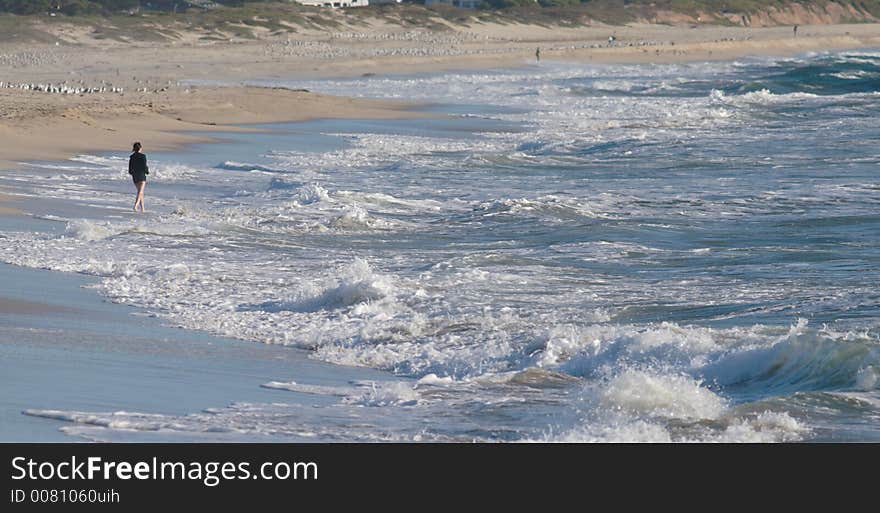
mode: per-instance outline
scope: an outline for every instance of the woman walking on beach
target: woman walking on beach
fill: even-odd
[[[140,152],[142,146],[140,142],[134,142],[132,152],[129,161],[129,169],[128,171],[132,178],[137,190],[136,200],[134,206],[134,211],[137,212],[139,204],[141,212],[145,212],[144,203],[144,190],[146,183],[146,176],[149,172],[146,160],[146,156]]]

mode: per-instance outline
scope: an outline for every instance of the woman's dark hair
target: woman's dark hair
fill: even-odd
[[[140,142],[134,142],[132,151],[135,152],[139,151],[140,150],[142,146]]]

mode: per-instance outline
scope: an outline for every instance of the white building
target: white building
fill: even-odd
[[[220,6],[218,4],[210,0],[183,0],[182,3],[188,6],[201,8],[207,10],[216,8]]]
[[[481,0],[425,0],[425,5],[428,6],[440,4],[450,5],[456,7],[466,9],[477,9],[483,1]]]
[[[369,5],[369,0],[296,0],[298,3],[309,6],[326,7],[338,8],[347,7],[364,7]]]
[[[400,3],[403,1],[401,0],[370,0],[370,4],[372,5],[383,4],[387,4]]]

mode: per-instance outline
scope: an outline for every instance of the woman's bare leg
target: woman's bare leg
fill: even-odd
[[[145,212],[144,203],[144,190],[146,182],[143,181],[136,184],[137,190],[137,195],[134,207],[134,211],[137,212],[139,204],[140,206],[141,212]]]

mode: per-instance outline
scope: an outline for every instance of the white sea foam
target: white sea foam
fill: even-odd
[[[298,383],[294,381],[282,382],[273,381],[261,385],[262,387],[272,389],[284,390],[309,394],[335,396],[340,397],[349,397],[357,393],[358,389],[354,387],[328,386],[309,384]]]
[[[441,386],[453,384],[455,381],[449,376],[441,378],[434,373],[430,373],[418,379],[417,384],[422,385],[430,385]]]
[[[127,163],[127,157],[115,156],[99,156],[82,154],[70,158],[69,161],[78,162],[104,167],[109,167]]]
[[[356,259],[352,264],[341,269],[337,279],[333,279],[323,286],[318,286],[316,292],[288,305],[292,310],[305,312],[318,310],[342,308],[392,297],[396,289],[391,278],[374,272],[369,263],[362,259]]]
[[[617,359],[623,352],[631,359],[649,361],[661,353],[667,361],[679,361],[685,365],[698,367],[705,362],[706,357],[714,352],[730,348],[731,341],[744,333],[740,330],[722,331],[695,327],[684,328],[674,324],[665,322],[658,325],[641,328],[600,324],[583,327],[574,325],[555,326],[548,331],[546,344],[538,359],[540,366],[561,366],[569,373],[577,375],[588,375],[605,365],[607,359]]]
[[[859,80],[865,78],[870,78],[878,76],[878,73],[869,72],[865,70],[857,70],[853,72],[845,72],[831,73],[830,76],[831,76],[845,80]]]
[[[217,172],[210,169],[201,169],[182,164],[170,163],[155,163],[150,166],[150,172],[149,179],[164,183],[187,182],[197,182],[205,178],[215,175]]]
[[[810,433],[810,429],[786,413],[771,412],[767,411],[761,413],[754,417],[736,418],[720,433],[714,433],[704,438],[697,438],[691,441],[703,441],[727,443],[758,443],[791,442],[802,440]]]
[[[422,400],[420,394],[414,389],[412,385],[402,382],[395,382],[391,383],[372,383],[367,387],[363,387],[360,394],[347,397],[344,402],[351,404],[367,406],[414,406],[419,404]]]
[[[122,411],[107,413],[98,413],[71,411],[49,410],[25,410],[23,414],[82,424],[97,426],[117,430],[157,431],[162,430],[179,430],[186,429],[185,424],[178,422],[172,417],[168,417],[164,415]]]
[[[650,420],[635,418],[617,413],[610,413],[606,417],[574,428],[566,432],[546,436],[537,440],[542,442],[581,443],[663,443],[676,442],[693,443],[698,442],[721,443],[766,443],[799,441],[810,435],[811,430],[786,413],[766,411],[758,414],[740,417],[723,415],[711,423],[693,423],[682,426],[669,424],[657,419]]]
[[[345,230],[372,229],[379,229],[391,227],[391,223],[373,217],[362,207],[356,204],[352,204],[344,207],[341,215],[332,222],[332,226],[338,229]]]
[[[307,205],[323,201],[330,201],[330,197],[328,191],[319,185],[312,183],[304,186],[297,190],[295,197],[297,202],[302,205]]]
[[[101,240],[121,232],[117,229],[113,229],[108,223],[99,223],[83,219],[84,220],[76,220],[68,222],[66,234],[75,238],[84,241],[96,241]]]
[[[641,420],[603,425],[597,425],[578,428],[559,435],[549,436],[535,441],[541,442],[564,443],[669,443],[673,441],[668,431],[661,425]]]
[[[609,406],[652,416],[686,419],[715,419],[721,415],[726,405],[723,399],[702,386],[702,384],[689,377],[681,376],[659,375],[644,372],[629,370],[615,377],[604,392],[603,399]]]
[[[267,166],[259,164],[244,163],[232,161],[226,161],[216,167],[223,169],[235,171],[252,171],[274,173],[282,173],[287,171],[276,167]]]
[[[799,93],[775,94],[766,89],[762,89],[762,90],[750,92],[742,95],[742,101],[750,103],[765,104],[796,100],[800,100],[817,98],[817,95],[809,93]]]
[[[511,215],[526,214],[539,215],[566,220],[588,218],[607,217],[603,215],[595,213],[592,209],[575,201],[554,196],[544,196],[533,200],[522,198],[513,199],[507,198],[482,203],[475,208],[486,217],[501,215]]]

